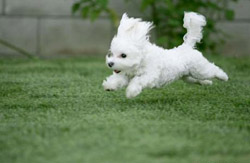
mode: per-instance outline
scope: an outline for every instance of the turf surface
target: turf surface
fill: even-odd
[[[229,74],[230,80],[226,82],[214,81],[213,86],[206,86],[192,85],[179,81],[160,89],[146,90],[139,96],[131,100],[126,99],[124,90],[116,92],[104,92],[101,86],[102,80],[111,73],[105,65],[103,59],[89,59],[85,58],[77,59],[32,60],[18,59],[0,59],[0,163],[7,163],[11,162],[30,163],[48,162],[59,163],[69,162],[76,163],[146,163],[150,162],[169,163],[248,163],[250,159],[250,59],[246,58],[242,59],[211,57],[209,58],[220,66]]]

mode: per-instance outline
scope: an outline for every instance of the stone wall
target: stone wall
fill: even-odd
[[[109,20],[104,17],[98,20],[93,23],[88,20],[84,20],[77,16],[71,16],[71,6],[74,0],[0,0],[0,38],[12,43],[27,50],[36,55],[48,57],[54,56],[88,54],[104,54],[107,52],[111,38],[115,31],[112,27]],[[240,0],[237,4],[232,6],[236,12],[236,20],[233,22],[220,22],[219,27],[229,34],[226,44],[220,48],[221,52],[225,55],[231,55],[235,56],[242,55],[250,55],[250,0]],[[137,1],[135,4],[122,4],[121,1],[115,0],[111,0],[110,5],[116,9],[120,13],[127,11],[129,15],[140,16],[140,12],[135,11],[139,4]],[[0,55],[16,55],[15,52],[5,47],[0,45]]]

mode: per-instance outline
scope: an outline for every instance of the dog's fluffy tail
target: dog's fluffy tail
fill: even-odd
[[[202,29],[206,24],[206,20],[204,16],[196,13],[194,12],[185,12],[184,18],[184,22],[183,27],[187,29],[187,32],[183,39],[184,39],[184,43],[194,48],[196,43],[199,42],[202,38]]]

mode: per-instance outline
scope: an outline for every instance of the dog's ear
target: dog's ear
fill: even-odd
[[[133,18],[129,18],[127,14],[128,13],[124,13],[120,21],[120,24],[118,28],[118,35],[123,36],[121,35],[126,35],[135,27],[137,22],[138,22],[137,20]]]
[[[127,13],[124,13],[122,16],[122,17],[121,21],[129,19]]]
[[[117,35],[123,37],[130,37],[134,39],[147,39],[148,37],[148,33],[153,27],[151,22],[145,22],[138,18],[129,18],[126,13],[124,13],[120,22],[120,24],[118,28],[118,31]]]

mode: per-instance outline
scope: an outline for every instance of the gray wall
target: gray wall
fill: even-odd
[[[109,20],[104,17],[92,23],[88,20],[83,20],[77,16],[73,17],[71,14],[71,6],[74,0],[0,0],[0,38],[10,42],[27,50],[37,55],[46,57],[68,55],[91,54],[104,54],[107,52],[111,38],[115,31],[112,27]],[[237,56],[241,55],[250,55],[250,0],[239,0],[238,4],[232,6],[236,12],[236,20],[233,22],[220,22],[219,27],[224,31],[230,34],[225,45],[219,49],[225,55]],[[121,1],[115,0],[111,0],[110,5],[115,8],[119,13],[123,13],[129,8],[128,14],[139,16],[141,14],[135,11],[139,3],[122,5]],[[17,55],[14,51],[0,45],[0,55]]]

